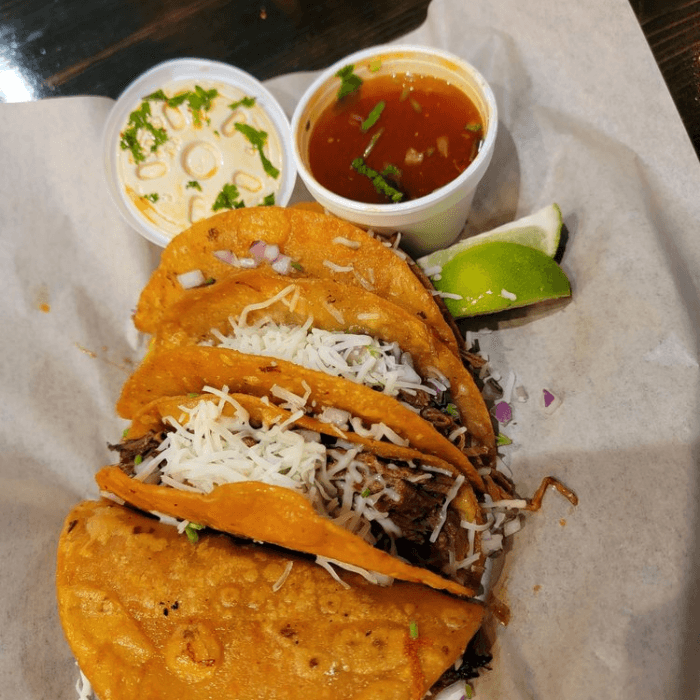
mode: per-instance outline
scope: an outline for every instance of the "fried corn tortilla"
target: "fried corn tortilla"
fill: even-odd
[[[422,321],[395,304],[362,289],[350,289],[345,285],[322,279],[290,279],[267,271],[249,270],[233,274],[216,285],[197,289],[173,304],[162,316],[154,336],[154,350],[193,344],[208,344],[233,348],[246,352],[285,359],[373,386],[414,406],[446,436],[465,426],[467,432],[458,434],[463,451],[476,459],[482,456],[487,464],[495,452],[495,438],[491,419],[483,398],[470,373],[444,342]],[[416,388],[416,372],[422,381]]]
[[[482,621],[482,607],[415,584],[395,583],[388,589],[370,584],[354,574],[342,574],[351,588],[344,588],[319,566],[298,557],[252,544],[239,544],[226,535],[203,533],[194,545],[172,527],[113,503],[83,502],[67,516],[59,542],[56,580],[59,614],[67,639],[79,665],[102,700],[173,700],[210,700],[215,697],[242,700],[292,700],[309,697],[318,700],[419,700],[460,655]]]
[[[238,268],[221,259],[232,253],[237,259],[250,257],[251,246],[259,241],[276,246],[295,263],[289,279],[300,277],[329,278],[355,288],[365,288],[382,297],[386,298],[428,324],[455,353],[459,352],[456,338],[433,297],[398,253],[356,226],[335,217],[303,209],[272,207],[257,207],[228,211],[198,222],[174,238],[162,253],[160,263],[140,297],[134,320],[139,330],[153,335],[165,310],[177,300],[189,294],[178,279],[179,275],[199,270],[203,280],[215,286]]]
[[[337,431],[298,412],[294,415],[249,395],[218,392],[196,398],[180,397],[156,401],[138,416],[125,441],[113,447],[120,453],[120,465],[102,469],[95,477],[103,493],[109,493],[144,511],[157,512],[233,534],[336,560],[394,578],[421,583],[462,595],[475,595],[483,568],[477,529],[484,519],[474,493],[462,474],[446,462],[400,446],[378,443]]]
[[[284,360],[255,356],[220,347],[185,346],[151,351],[124,385],[116,407],[121,418],[132,419],[146,404],[161,397],[200,393],[205,386],[217,388],[227,387],[232,392],[268,397],[273,402],[281,405],[280,389],[303,399],[307,411],[318,414],[327,409],[340,409],[370,425],[384,425],[418,451],[439,457],[457,466],[477,489],[484,490],[484,481],[466,454],[417,413],[393,398],[368,387],[296,365]]]

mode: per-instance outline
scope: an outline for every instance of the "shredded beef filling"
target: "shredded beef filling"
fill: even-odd
[[[425,471],[402,462],[390,462],[364,451],[356,457],[367,466],[370,473],[352,487],[358,493],[378,494],[387,485],[398,497],[398,501],[384,494],[375,504],[376,509],[386,514],[401,531],[401,536],[392,540],[378,523],[372,523],[372,534],[378,540],[375,546],[386,551],[393,551],[405,560],[444,575],[449,569],[451,552],[453,561],[465,558],[468,553],[468,532],[460,526],[461,515],[453,508],[448,508],[446,519],[434,543],[429,540],[440,519],[443,503],[454,481],[453,477],[440,473]],[[139,438],[127,440],[109,447],[120,454],[119,468],[130,476],[134,476],[136,463],[154,455],[158,447],[167,435],[166,431],[153,431]],[[449,576],[466,585],[479,578],[465,570]],[[339,479],[336,483],[342,497],[343,481]]]

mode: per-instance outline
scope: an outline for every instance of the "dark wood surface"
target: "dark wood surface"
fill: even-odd
[[[294,71],[319,69],[355,50],[400,37],[424,22],[429,0],[184,0],[0,0],[0,101],[22,101],[50,96],[89,94],[116,97],[134,77],[161,60],[181,56],[199,56],[230,62],[263,79]],[[629,0],[635,12],[697,152],[700,154],[700,0]]]

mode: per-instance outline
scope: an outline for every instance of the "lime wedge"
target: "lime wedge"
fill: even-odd
[[[459,252],[443,265],[441,273],[433,277],[433,284],[441,294],[451,314],[457,318],[491,313],[532,304],[549,299],[571,296],[571,287],[566,275],[556,262],[543,251],[514,242],[495,240],[471,246]]]
[[[532,214],[491,230],[460,241],[445,249],[439,250],[417,260],[418,265],[428,274],[432,274],[435,269],[442,267],[457,254],[475,245],[490,241],[507,241],[521,244],[541,251],[550,257],[554,256],[558,248],[563,224],[561,211],[558,205],[553,203]]]

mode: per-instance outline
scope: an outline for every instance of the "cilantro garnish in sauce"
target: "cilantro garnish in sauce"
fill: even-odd
[[[390,199],[395,203],[399,202],[404,197],[403,193],[393,187],[386,181],[386,177],[393,175],[397,176],[400,172],[396,166],[389,165],[380,173],[366,165],[363,158],[357,158],[352,161],[352,167],[360,174],[369,178],[376,190]]]
[[[223,209],[236,209],[245,207],[245,203],[239,199],[240,194],[237,187],[232,184],[225,184],[219,193],[212,207],[212,211],[217,211]]]
[[[337,99],[339,100],[353,93],[361,87],[363,80],[354,73],[354,65],[351,64],[339,70],[335,75],[341,79],[341,83],[337,95]]]
[[[279,174],[279,170],[273,165],[265,155],[263,149],[267,141],[268,136],[266,132],[261,130],[257,130],[247,124],[239,123],[235,123],[235,129],[242,133],[251,144],[255,147],[258,152],[264,169],[267,174],[273,178],[277,178]]]
[[[136,163],[144,161],[146,157],[143,149],[138,140],[138,131],[145,128],[153,137],[154,141],[150,148],[150,152],[155,152],[159,146],[167,141],[167,132],[162,128],[155,127],[150,120],[151,114],[150,104],[145,100],[140,108],[131,112],[127,128],[121,135],[120,145],[123,150],[130,150]]]

